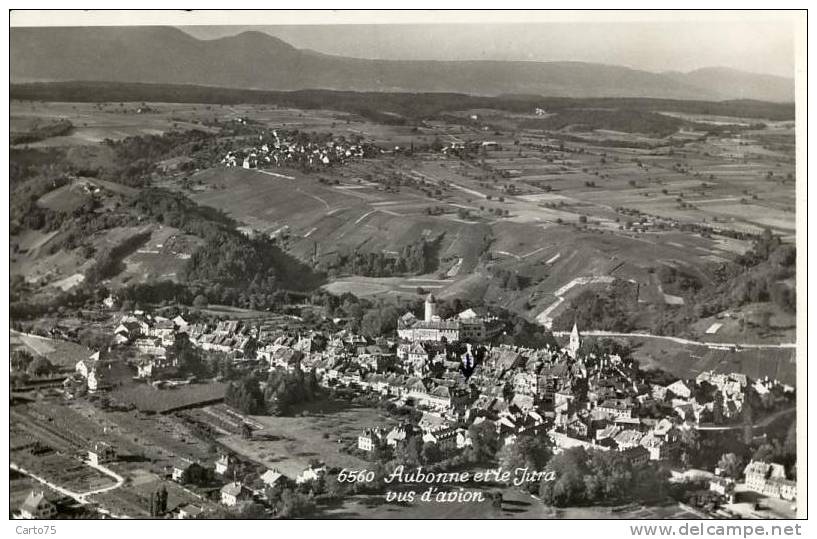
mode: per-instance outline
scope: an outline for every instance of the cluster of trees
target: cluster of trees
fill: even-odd
[[[549,346],[552,348],[558,348],[558,344],[551,332],[513,313],[506,311],[499,311],[498,317],[504,322],[504,330],[498,339],[499,343],[534,348],[542,348]]]
[[[68,135],[73,129],[73,124],[68,120],[63,118],[58,120],[36,125],[26,132],[12,132],[10,135],[10,145],[34,143],[48,138]]]
[[[122,271],[122,259],[126,257],[148,241],[152,233],[149,230],[144,232],[138,233],[124,239],[117,244],[107,248],[96,254],[95,261],[85,273],[86,280],[90,283],[98,283],[103,280],[114,276]]]
[[[514,269],[503,268],[494,266],[490,269],[491,275],[495,278],[495,282],[501,287],[509,290],[518,291],[528,287],[530,284],[530,278],[520,274]]]
[[[252,376],[247,376],[239,380],[228,384],[225,393],[225,403],[245,414],[262,414],[266,411],[264,395],[256,378]]]
[[[366,337],[376,338],[393,334],[396,330],[398,317],[402,314],[397,306],[381,303],[365,312],[361,319],[360,330]]]
[[[749,303],[770,302],[784,311],[792,314],[796,313],[796,290],[792,284],[796,276],[796,249],[794,245],[782,243],[779,237],[767,230],[756,238],[752,249],[732,263],[723,263],[713,272],[714,284],[703,285],[697,292],[686,297],[685,306],[660,306],[651,319],[651,329],[654,333],[681,335],[687,332],[690,325],[701,318],[711,316],[728,309],[737,308]],[[760,316],[757,324],[765,331],[771,311],[766,311],[766,316]]]
[[[317,400],[323,397],[323,393],[314,370],[306,373],[299,369],[290,372],[280,369],[276,369],[269,373],[263,395],[267,412],[273,415],[285,415],[290,413],[293,406],[300,404]]]
[[[199,206],[182,194],[152,188],[142,190],[140,196],[131,200],[131,208],[139,214],[146,215],[158,223],[179,228],[185,232],[203,239],[204,243],[194,252],[184,268],[181,277],[188,285],[197,289],[195,295],[203,294],[208,302],[229,304],[250,308],[269,308],[276,302],[272,295],[283,290],[311,290],[323,283],[323,277],[315,273],[306,265],[286,253],[271,240],[265,237],[249,238],[236,230],[236,223],[224,214],[211,208]]]
[[[10,188],[11,192],[9,202],[10,233],[14,235],[27,229],[48,232],[58,230],[69,215],[40,206],[37,202],[39,198],[51,191],[67,184],[68,178],[61,174],[54,176],[50,173],[37,173],[33,176],[25,176],[15,181],[10,180]],[[26,175],[29,171],[17,171],[21,175]]]
[[[12,373],[16,375],[24,375],[28,377],[39,377],[46,376],[56,371],[55,366],[46,358],[42,356],[33,357],[27,350],[21,349],[16,349],[11,354],[10,360]]]
[[[395,275],[416,274],[428,273],[436,270],[438,265],[437,252],[442,235],[432,240],[420,238],[413,242],[404,246],[396,256],[387,256],[382,252],[373,252],[365,253],[357,252],[340,255],[331,265],[329,269],[335,272],[342,272],[373,277],[387,277]]]
[[[557,114],[540,118],[526,120],[520,123],[520,127],[527,128],[557,131],[569,126],[573,126],[585,131],[608,130],[654,135],[663,138],[676,132],[682,127],[689,123],[681,119],[649,111],[629,109],[596,110],[588,109],[560,110]]]
[[[589,289],[581,292],[561,314],[554,319],[553,326],[555,330],[569,331],[575,322],[580,327],[619,332],[628,332],[634,328],[634,314],[638,309],[632,288],[628,282],[615,281],[609,289],[600,291]]]
[[[683,295],[693,293],[702,287],[701,281],[698,277],[688,270],[684,268],[663,265],[657,270],[656,274],[665,292]]]
[[[163,516],[167,512],[168,493],[165,487],[163,486],[155,492],[151,492],[149,497],[148,504],[149,513],[151,517]]]
[[[539,494],[545,504],[559,507],[628,501],[641,496],[659,499],[666,488],[668,473],[650,468],[634,468],[628,458],[620,452],[612,451],[585,450],[581,447],[568,449],[553,457],[546,468],[554,472],[555,480],[551,481],[543,480],[540,485]]]
[[[105,144],[113,150],[114,158],[114,165],[101,173],[106,179],[134,187],[143,187],[149,185],[151,174],[155,171],[156,165],[160,160],[188,153],[192,151],[191,145],[213,138],[215,135],[198,130],[172,130],[160,135],[148,135],[128,137],[117,141],[106,139]]]
[[[252,375],[243,376],[240,380],[229,382],[225,395],[225,402],[229,405],[246,414],[260,414],[283,415],[289,414],[294,406],[323,398],[323,392],[320,386],[315,371],[305,373],[299,369],[291,371],[280,369],[274,369],[268,376],[263,391],[257,377]]]
[[[197,463],[192,463],[183,471],[181,478],[181,482],[185,484],[194,485],[200,487],[207,487],[213,485],[215,481],[215,470],[212,468],[203,466]]]

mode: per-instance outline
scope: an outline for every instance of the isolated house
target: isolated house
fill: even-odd
[[[102,465],[114,461],[117,457],[115,449],[109,444],[105,442],[96,442],[93,447],[93,448],[88,451],[88,459],[91,464],[96,465]]]

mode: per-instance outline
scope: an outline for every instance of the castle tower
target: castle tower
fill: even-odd
[[[436,300],[432,293],[429,293],[425,301],[425,313],[424,320],[429,323],[437,314],[437,305]]]
[[[574,321],[574,325],[571,332],[570,337],[570,341],[568,347],[568,351],[571,356],[575,358],[577,352],[581,344],[580,339],[580,334],[576,323]]]

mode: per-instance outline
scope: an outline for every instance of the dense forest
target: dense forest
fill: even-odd
[[[372,277],[387,277],[410,274],[423,274],[435,271],[439,266],[438,250],[443,233],[433,239],[419,238],[413,242],[403,246],[396,256],[388,256],[382,252],[355,252],[338,255],[334,260],[327,265],[328,271],[337,274],[347,273]]]
[[[48,138],[62,136],[70,134],[73,129],[73,125],[68,119],[61,119],[54,121],[36,125],[24,132],[12,132],[10,135],[10,145],[34,143]]]

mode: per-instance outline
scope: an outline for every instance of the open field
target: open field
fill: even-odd
[[[226,384],[214,382],[203,384],[192,384],[158,389],[148,384],[136,384],[115,389],[111,394],[111,398],[128,405],[132,405],[142,411],[164,413],[174,410],[223,400]]]
[[[633,349],[633,357],[638,360],[643,368],[657,368],[682,378],[693,378],[702,372],[711,370],[722,373],[736,372],[745,374],[753,379],[761,379],[766,376],[794,386],[796,382],[796,355],[794,349],[765,350],[750,349],[732,350],[715,350],[700,346],[681,345],[658,340],[633,338],[625,340]]]
[[[310,172],[290,166],[258,170],[217,166],[173,174],[167,167],[188,155],[176,155],[163,161],[155,184],[184,194],[199,204],[219,209],[235,219],[242,232],[271,235],[287,252],[328,275],[326,290],[372,298],[412,298],[420,287],[445,299],[477,300],[508,309],[534,322],[549,325],[585,290],[604,290],[610,279],[634,285],[643,310],[689,303],[681,292],[663,287],[654,274],[663,266],[683,269],[705,284],[713,284],[719,265],[736,259],[751,247],[752,239],[741,234],[759,234],[765,227],[791,241],[794,231],[794,134],[792,121],[669,112],[663,119],[639,116],[631,126],[625,114],[598,121],[581,106],[544,115],[489,109],[443,111],[414,125],[385,125],[343,112],[258,105],[207,105],[160,103],[102,103],[98,104],[13,102],[11,124],[21,131],[45,118],[70,120],[76,129],[68,136],[40,141],[44,145],[70,144],[67,158],[76,165],[111,161],[109,145],[91,144],[89,130],[107,130],[110,137],[172,129],[212,129],[219,121],[250,121],[274,129],[361,136],[382,148],[380,155]],[[12,274],[21,274],[45,296],[56,289],[71,290],[81,283],[92,262],[77,251],[56,250],[57,237],[25,230],[15,240],[18,249],[12,257]],[[123,260],[122,270],[108,282],[113,288],[137,282],[180,280],[185,263],[200,242],[172,227],[151,225],[149,240]],[[421,238],[434,242],[434,269],[421,276],[376,273],[349,266],[350,256],[373,254],[392,261]],[[67,210],[82,202],[82,185],[113,192],[116,184],[85,178],[40,197],[38,204]],[[140,227],[124,227],[95,234],[91,241],[98,252]],[[791,339],[791,321],[781,314],[774,322],[775,331],[757,338],[770,342]],[[442,147],[467,142],[476,148],[466,156]],[[513,290],[502,281],[515,272],[522,284]],[[712,323],[692,325],[695,336],[703,336]],[[727,324],[721,329],[724,341],[734,336],[734,328]],[[560,294],[577,278],[582,283]]]
[[[106,104],[68,103],[15,102],[10,121],[13,130],[24,131],[35,121],[46,119],[58,118],[70,121],[74,127],[71,133],[63,136],[53,137],[25,145],[34,148],[56,146],[81,146],[97,144],[107,139],[117,140],[130,136],[150,134],[159,134],[174,129],[182,128],[206,130],[210,128],[197,123],[216,116],[204,106],[167,104],[152,104],[148,107],[138,103]]]
[[[11,351],[18,348],[26,350],[34,356],[43,356],[53,364],[65,370],[74,370],[76,363],[82,359],[87,359],[91,352],[84,346],[66,341],[21,333],[10,329],[10,343]]]
[[[149,507],[150,495],[157,492],[162,488],[166,489],[168,496],[167,504],[169,512],[185,504],[195,504],[201,507],[213,507],[213,503],[193,493],[171,480],[164,479],[152,473],[141,473],[134,476],[127,488],[122,488],[89,497],[89,501],[99,504],[106,509],[116,514],[128,515],[135,518],[150,518]]]
[[[182,232],[175,228],[161,225],[152,229],[150,237],[145,244],[123,259],[125,269],[112,280],[114,285],[161,281],[163,280],[176,281],[181,280],[179,276],[186,262],[198,246],[202,243],[199,238]]]
[[[218,441],[236,452],[271,468],[276,468],[286,475],[294,478],[307,467],[310,459],[317,458],[326,462],[328,466],[345,467],[351,469],[363,469],[367,463],[359,458],[340,451],[341,444],[347,447],[367,427],[396,425],[395,421],[376,409],[345,405],[340,403],[330,403],[325,411],[318,408],[293,417],[251,416],[252,420],[263,428],[253,433],[253,440],[243,440],[239,434],[220,437]]]

